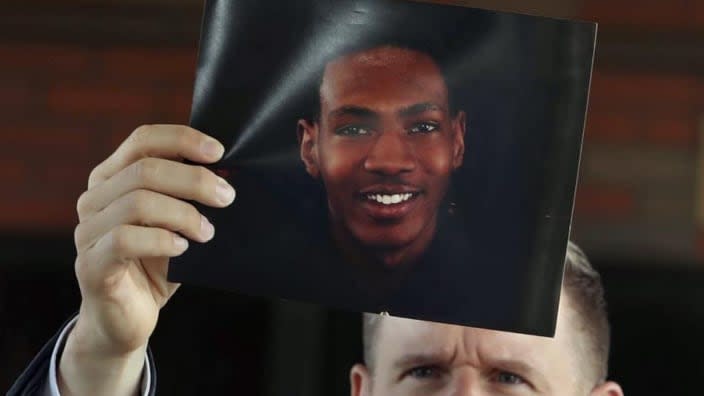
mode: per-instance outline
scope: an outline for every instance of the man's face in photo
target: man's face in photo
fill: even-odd
[[[326,65],[320,88],[320,115],[317,121],[300,120],[301,155],[309,174],[322,180],[326,190],[333,229],[336,239],[351,240],[359,245],[379,251],[405,249],[409,253],[385,263],[392,266],[411,256],[422,253],[434,236],[439,208],[447,191],[451,173],[462,164],[464,151],[465,116],[463,112],[451,113],[447,87],[441,71],[432,58],[421,52],[394,47],[379,47],[339,57]]]

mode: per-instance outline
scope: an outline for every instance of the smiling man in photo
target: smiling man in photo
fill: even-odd
[[[424,5],[410,2],[354,1],[329,2],[310,0],[270,15],[271,9],[251,3],[237,15],[251,15],[246,26],[223,21],[224,31],[204,36],[190,122],[226,144],[226,153],[213,167],[232,185],[242,186],[237,205],[222,211],[206,211],[218,233],[208,248],[191,250],[169,267],[170,279],[227,289],[251,295],[274,296],[355,311],[374,312],[419,319],[548,334],[557,308],[555,300],[562,250],[567,237],[583,121],[577,117],[563,122],[562,110],[584,115],[582,102],[589,75],[572,73],[571,58],[587,72],[593,50],[565,60],[567,41],[557,46],[545,44],[545,31],[560,37],[573,37],[587,46],[594,41],[590,27],[528,17],[504,16],[482,10]],[[207,16],[217,21],[220,9]]]
[[[327,194],[330,227],[334,241],[351,261],[379,263],[392,268],[409,265],[419,260],[436,237],[441,207],[444,202],[452,172],[462,165],[464,152],[465,112],[452,108],[446,82],[440,67],[431,56],[418,50],[389,45],[377,47],[341,55],[326,64],[320,87],[320,109],[316,119],[299,120],[299,137],[302,159],[309,174],[323,183]]]

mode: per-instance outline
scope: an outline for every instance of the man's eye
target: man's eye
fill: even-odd
[[[437,378],[442,374],[440,368],[433,366],[421,366],[410,369],[407,373],[407,375],[413,378],[418,379],[426,379]]]
[[[438,130],[438,124],[433,122],[421,122],[413,125],[410,129],[410,133],[415,134],[421,134],[430,133],[435,131]]]
[[[503,384],[510,385],[517,385],[524,384],[527,382],[520,376],[510,372],[502,371],[497,373],[495,378],[496,382]]]
[[[357,125],[350,125],[336,129],[335,134],[343,136],[358,136],[367,135],[371,134],[371,129],[365,126]]]

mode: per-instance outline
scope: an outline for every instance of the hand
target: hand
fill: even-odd
[[[169,258],[182,254],[188,248],[188,239],[202,243],[212,239],[214,232],[213,226],[185,199],[216,207],[228,206],[234,199],[236,193],[227,182],[202,166],[186,165],[180,161],[186,159],[199,163],[213,163],[222,157],[224,149],[216,140],[186,126],[155,125],[141,127],[134,131],[112,155],[94,169],[89,178],[88,189],[78,200],[79,223],[75,231],[75,242],[78,253],[75,268],[82,297],[78,320],[68,339],[60,364],[61,372],[60,379],[68,389],[78,366],[85,368],[90,360],[93,371],[105,362],[113,362],[104,368],[105,373],[141,372],[146,344],[156,325],[159,311],[176,291],[179,285],[166,280]],[[76,385],[74,393],[78,394],[89,389]],[[90,387],[91,394],[100,393]],[[90,375],[100,377],[101,372]]]

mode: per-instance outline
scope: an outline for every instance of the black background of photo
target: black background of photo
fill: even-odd
[[[227,210],[199,207],[216,227],[216,238],[204,247],[194,246],[170,265],[170,279],[192,284],[237,290],[244,293],[306,300],[306,296],[283,292],[286,282],[309,281],[308,288],[325,281],[305,272],[305,259],[313,250],[303,231],[310,221],[310,210],[320,210],[319,187],[304,171],[296,139],[296,120],[315,111],[320,73],[326,60],[340,52],[366,42],[411,43],[432,53],[444,69],[454,104],[468,115],[464,166],[453,175],[453,200],[458,205],[476,263],[468,264],[466,279],[481,278],[481,267],[505,269],[497,282],[495,300],[509,301],[514,308],[510,330],[547,335],[553,332],[565,247],[569,231],[594,43],[595,25],[591,24],[458,7],[395,1],[266,1],[207,1],[190,125],[219,139],[227,147],[224,159],[214,167],[226,171],[239,192],[236,202]],[[481,327],[469,313],[455,322]],[[291,278],[283,268],[297,268],[297,278]]]

